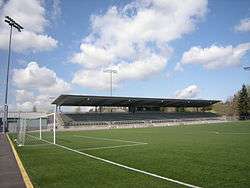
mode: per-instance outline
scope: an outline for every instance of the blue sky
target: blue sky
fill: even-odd
[[[109,75],[102,71],[111,68],[119,71],[114,76],[114,95],[121,96],[137,96],[158,97],[219,99],[224,100],[231,96],[240,88],[243,83],[249,84],[250,78],[250,73],[243,70],[242,66],[250,66],[250,1],[244,0],[234,1],[222,0],[218,1],[190,0],[184,3],[176,1],[152,0],[125,1],[117,0],[64,1],[60,0],[48,1],[24,0],[21,4],[19,0],[0,1],[0,34],[1,92],[0,98],[2,106],[4,99],[4,85],[7,56],[8,26],[3,22],[5,14],[11,16],[25,28],[22,33],[14,32],[11,70],[10,99],[11,108],[29,110],[35,105],[41,110],[45,110],[53,98],[63,93],[103,95],[109,95]],[[16,15],[13,10],[20,10]]]

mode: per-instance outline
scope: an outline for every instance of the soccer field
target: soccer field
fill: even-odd
[[[32,182],[35,187],[109,187],[188,187],[238,187],[236,188],[250,187],[250,121],[238,122],[202,125],[176,126],[170,127],[127,129],[95,130],[96,131],[74,131],[56,132],[56,146],[45,141],[40,141],[35,145],[29,145],[16,148]],[[35,139],[31,134],[31,139]]]

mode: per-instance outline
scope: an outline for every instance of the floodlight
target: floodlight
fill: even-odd
[[[15,20],[8,16],[5,16],[5,20],[4,20],[10,27],[9,43],[8,54],[7,70],[6,79],[5,99],[4,108],[3,128],[3,130],[4,134],[6,131],[6,127],[8,130],[8,88],[9,76],[10,62],[11,50],[12,32],[13,27],[17,29],[20,33],[22,29],[24,29],[21,25],[16,22],[15,21]]]
[[[102,72],[106,73],[110,73],[110,94],[112,97],[112,86],[113,78],[112,80],[113,74],[113,73],[117,73],[117,70],[111,69],[107,69]]]

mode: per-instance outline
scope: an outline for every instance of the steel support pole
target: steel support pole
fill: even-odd
[[[42,118],[40,116],[39,121],[39,128],[40,130],[39,129],[40,137],[40,141],[42,138]]]
[[[117,73],[117,71],[112,69],[108,69],[103,71],[106,73],[109,73],[110,75],[110,96],[114,95],[113,94],[113,90],[112,92],[113,88],[113,73]]]
[[[54,113],[53,127],[53,143],[56,144],[56,113]]]
[[[113,72],[111,72],[110,77],[110,83],[111,81],[110,86],[110,93],[112,97],[112,78]]]
[[[4,112],[4,117],[3,130],[4,134],[8,129],[8,90],[9,74],[10,64],[11,48],[12,33],[12,29],[13,27],[14,26],[10,25],[10,29],[9,44],[8,59],[7,65],[6,84],[5,97]]]

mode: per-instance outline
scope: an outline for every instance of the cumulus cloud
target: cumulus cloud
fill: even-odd
[[[113,87],[117,87],[120,82],[124,80],[138,80],[147,79],[147,76],[152,75],[161,71],[165,66],[166,59],[162,57],[158,56],[154,54],[150,54],[153,56],[149,57],[146,56],[146,57],[136,60],[132,63],[122,62],[112,66],[108,67],[109,68],[113,69],[118,71],[118,74],[115,74],[113,78]],[[72,83],[79,84],[88,87],[96,89],[107,89],[109,86],[110,79],[110,75],[106,73],[104,73],[105,69],[96,69],[98,70],[92,69],[84,69],[77,72],[76,73],[73,78]]]
[[[52,98],[51,99],[49,95],[35,95],[37,96],[33,96],[33,98],[29,98],[29,100],[23,101],[17,101],[16,104],[15,109],[23,111],[30,111],[32,110],[34,106],[40,111],[44,111],[53,110],[53,106],[51,106]],[[33,92],[32,95],[34,95]],[[26,90],[25,92],[27,92]]]
[[[0,4],[0,20],[4,20],[4,17],[8,15],[14,19],[24,27],[24,29],[21,33],[14,30],[15,33],[13,37],[13,49],[19,52],[27,50],[42,51],[49,50],[57,46],[57,42],[53,37],[49,36],[44,33],[45,29],[49,22],[45,17],[46,13],[41,1],[37,0],[10,0],[2,3],[2,7]],[[0,49],[7,49],[8,47],[9,26],[4,22],[0,22]]]
[[[13,75],[13,83],[17,88],[16,92],[16,96],[17,108],[27,110],[28,107],[31,110],[30,106],[35,106],[42,110],[47,109],[50,105],[52,99],[54,99],[50,97],[55,97],[60,94],[70,92],[71,88],[70,84],[58,77],[54,71],[49,69],[45,67],[41,67],[35,62],[30,62],[27,67],[19,69],[15,69]]]
[[[175,96],[177,98],[183,99],[187,99],[196,98],[200,92],[200,90],[198,86],[196,85],[191,85],[187,87],[182,90],[176,91]]]
[[[207,48],[203,48],[200,46],[196,46],[191,48],[182,55],[182,58],[180,62],[176,65],[175,70],[179,70],[183,69],[183,65],[190,64],[195,64],[202,65],[204,68],[209,69],[216,69],[233,66],[239,65],[241,62],[242,57],[250,50],[250,43],[243,43],[234,47],[231,45],[223,47],[224,46],[219,46],[213,45]]]
[[[16,101],[19,102],[28,102],[34,99],[34,97],[33,93],[25,90],[16,90]]]
[[[234,31],[245,32],[250,32],[250,18],[244,18],[246,19],[242,19],[238,25],[236,25],[234,29],[236,30]]]
[[[84,68],[76,73],[72,82],[84,86],[103,89],[108,85],[108,80],[104,75],[102,71],[108,67],[112,67],[118,70],[116,83],[129,79],[143,79],[147,78],[152,74],[158,73],[164,69],[171,54],[172,50],[168,43],[181,37],[185,34],[192,32],[195,28],[197,22],[205,15],[207,8],[207,0],[170,1],[154,0],[138,0],[121,7],[114,6],[110,8],[103,15],[93,15],[91,18],[91,33],[85,38],[80,46],[80,51],[72,55],[71,61],[80,65]],[[101,88],[90,76],[97,76],[105,86]]]
[[[100,66],[105,65],[112,63],[114,56],[114,55],[110,53],[106,50],[93,45],[87,44],[81,44],[80,48],[82,53],[78,53],[74,54],[72,58],[72,62],[78,63],[80,64],[84,64],[85,67],[90,68],[95,68]]]
[[[61,8],[60,4],[61,6],[61,1],[59,0],[53,0],[52,2],[53,4],[52,5],[53,11],[52,9],[52,13],[51,17],[52,15],[52,20],[55,22],[59,17],[60,19],[62,12]]]
[[[72,81],[73,84],[76,84],[91,88],[103,90],[101,89],[105,89],[109,87],[108,83],[109,79],[109,75],[104,73],[102,69],[102,71],[98,70],[90,69],[91,70],[85,69],[87,70],[82,69],[74,74],[74,77]],[[113,79],[113,83],[115,86],[116,81],[117,80]]]
[[[70,86],[68,83],[57,77],[56,73],[52,70],[49,69],[45,67],[39,67],[39,65],[35,62],[30,62],[25,69],[16,69],[14,70],[13,79],[14,83],[18,88],[35,89],[42,93],[47,93],[51,94],[56,93],[62,93],[70,90]]]

